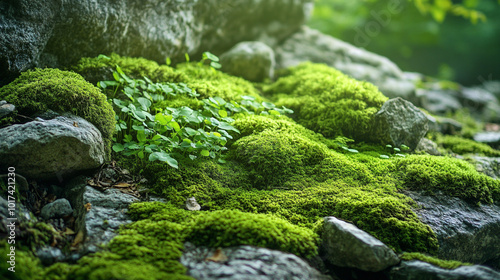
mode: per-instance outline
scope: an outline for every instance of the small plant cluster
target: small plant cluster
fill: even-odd
[[[286,108],[277,108],[274,104],[267,102],[258,103],[255,97],[243,96],[240,103],[234,101],[228,102],[219,97],[212,97],[202,100],[202,108],[197,110],[185,106],[177,108],[163,108],[158,104],[170,96],[184,95],[193,99],[200,95],[183,83],[154,83],[146,77],[142,79],[133,79],[127,76],[118,65],[113,75],[115,81],[102,81],[97,84],[103,89],[107,90],[117,113],[116,134],[114,140],[113,150],[126,156],[137,155],[141,162],[158,160],[166,163],[172,167],[178,168],[177,158],[186,156],[193,160],[200,156],[216,158],[226,149],[225,145],[229,139],[233,138],[229,132],[240,132],[230,124],[234,121],[230,116],[237,113],[271,115],[279,115],[293,112]]]
[[[410,148],[404,144],[402,144],[399,148],[397,147],[393,147],[392,145],[388,144],[386,147],[388,151],[389,155],[384,154],[379,156],[383,159],[388,159],[392,156],[391,155],[399,157],[404,157],[407,155],[403,154],[403,153],[408,151]]]

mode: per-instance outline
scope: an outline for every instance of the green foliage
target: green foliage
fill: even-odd
[[[402,254],[401,253],[400,258],[403,260],[409,261],[413,260],[417,260],[429,263],[430,264],[446,269],[453,269],[457,268],[461,266],[464,266],[473,265],[469,263],[465,263],[458,261],[448,260],[444,260],[420,253],[414,252],[410,253],[406,252]]]
[[[292,117],[300,124],[327,137],[343,136],[359,140],[365,140],[367,131],[370,126],[372,117],[380,108],[387,99],[375,86],[369,83],[357,81],[326,65],[304,63],[290,69],[288,75],[280,78],[273,84],[266,89],[267,94],[272,94],[276,104],[285,106],[292,109],[295,113]]]
[[[454,153],[462,155],[469,154],[474,154],[491,157],[500,157],[500,151],[497,150],[488,145],[483,143],[479,143],[473,140],[463,138],[458,136],[444,135],[437,135],[435,142],[443,147],[443,148],[451,150]]]
[[[423,190],[432,193],[439,191],[452,196],[475,202],[491,203],[500,200],[500,182],[483,174],[478,173],[472,165],[462,160],[449,157],[441,157],[423,155],[419,156],[410,156],[398,160],[397,165],[398,171],[402,173],[403,187],[416,190]]]
[[[385,146],[387,151],[390,154],[388,155],[386,154],[380,155],[380,158],[387,159],[389,159],[391,154],[397,157],[404,157],[407,155],[403,154],[411,149],[407,146],[403,144],[398,147],[393,147],[393,146],[389,144]]]
[[[14,81],[0,89],[0,99],[3,99],[15,105],[18,113],[23,115],[28,116],[38,113],[43,113],[50,110],[60,113],[69,112],[85,119],[96,126],[102,134],[104,141],[109,152],[113,132],[115,127],[115,114],[107,100],[105,95],[97,88],[85,81],[80,75],[71,72],[48,68],[46,69],[37,69],[24,72]]]
[[[168,163],[171,167],[178,168],[177,157],[188,157],[193,160],[200,156],[215,158],[219,156],[221,152],[227,149],[225,146],[228,140],[234,138],[229,134],[240,132],[229,123],[235,121],[229,116],[239,113],[248,114],[277,115],[293,112],[286,108],[277,108],[274,104],[267,102],[257,102],[255,97],[249,96],[242,96],[241,105],[234,101],[228,102],[219,97],[211,97],[202,100],[200,105],[201,109],[195,110],[185,106],[178,108],[162,107],[164,101],[169,97],[180,95],[195,98],[199,96],[196,92],[183,83],[154,83],[146,77],[142,79],[130,79],[118,65],[117,70],[113,75],[115,81],[102,81],[98,83],[103,89],[114,88],[108,91],[117,112],[117,118],[118,122],[116,126],[117,133],[116,142],[113,146],[114,152],[120,152],[127,156],[137,155],[143,166],[146,162],[146,158],[150,161],[157,160]]]
[[[11,245],[6,242],[6,240],[0,240],[0,255],[2,256],[2,260],[0,263],[0,279],[20,280],[31,279],[36,280],[43,279],[41,276],[43,270],[40,265],[38,258],[34,257],[31,252],[22,251],[17,245]],[[9,256],[6,255],[11,253],[10,248],[12,246],[16,247],[15,254],[15,272],[9,271],[8,268],[12,266],[6,261],[9,261]]]

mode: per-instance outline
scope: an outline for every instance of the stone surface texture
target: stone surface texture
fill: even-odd
[[[325,217],[322,235],[322,242],[320,251],[323,258],[334,266],[355,268],[366,271],[377,272],[399,263],[399,259],[393,250],[374,237],[358,228],[352,224],[342,221],[334,217]]]
[[[106,154],[102,137],[98,129],[87,121],[79,117],[73,116],[61,116],[50,120],[45,120],[38,118],[34,121],[23,124],[13,125],[0,129],[0,149],[1,167],[16,166],[16,172],[32,179],[60,179],[65,176],[73,173],[99,167],[106,160]]]
[[[445,269],[420,261],[403,261],[400,265],[391,269],[390,274],[390,279],[393,280],[496,280],[500,279],[500,273],[493,270],[487,267],[477,265],[471,266],[462,266],[452,270]]]
[[[253,42],[243,42],[239,43],[229,50],[220,56],[220,62],[222,65],[222,71],[226,72],[232,75],[241,77],[247,80],[255,82],[261,82],[267,79],[274,79],[275,60],[274,51],[267,45],[261,42],[251,41]]]

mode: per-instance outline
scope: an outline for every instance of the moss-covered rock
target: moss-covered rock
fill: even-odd
[[[443,136],[439,135],[436,138],[436,143],[442,146],[442,147],[451,151],[454,153],[462,155],[469,154],[474,154],[483,156],[496,157],[500,157],[500,151],[495,149],[488,145],[483,143],[479,143],[475,141],[470,139],[466,139],[458,136],[446,135]]]
[[[83,118],[95,125],[101,132],[107,148],[110,152],[111,139],[115,128],[115,114],[105,95],[100,90],[89,83],[76,73],[47,68],[31,70],[23,73],[14,81],[0,89],[0,99],[4,99],[16,106],[18,114],[28,116],[38,113],[43,113],[50,110],[60,113],[68,112]]]
[[[159,65],[157,62],[143,58],[121,56],[113,52],[109,57],[104,56],[94,57],[85,57],[80,59],[78,63],[70,68],[72,70],[82,75],[85,79],[93,84],[97,84],[97,82],[105,80],[113,80],[113,73],[116,69],[116,66],[120,66],[126,74],[133,78],[141,78],[146,77],[155,82],[180,82],[185,80],[188,78],[173,68],[166,65]]]
[[[355,80],[328,66],[319,64],[305,63],[289,69],[287,73],[266,89],[266,94],[271,94],[277,106],[285,106],[295,111],[294,117],[298,123],[327,137],[344,136],[359,140],[364,140],[373,116],[381,107],[387,98],[372,84]]]
[[[447,269],[454,269],[459,267],[462,266],[473,265],[469,263],[465,263],[458,261],[448,260],[444,260],[420,253],[415,252],[409,253],[410,252],[406,252],[402,254],[401,254],[400,258],[407,261],[416,260],[422,261],[442,268]]]
[[[448,157],[440,157],[425,155],[416,156],[416,154],[397,161],[397,170],[402,173],[401,178],[403,183],[403,187],[408,189],[423,190],[433,193],[440,191],[445,194],[461,198],[469,201],[490,203],[500,200],[500,181],[494,179],[483,174],[478,173],[471,164],[459,159]]]

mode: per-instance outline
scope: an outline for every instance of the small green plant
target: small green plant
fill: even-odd
[[[393,147],[393,146],[389,144],[385,146],[387,147],[386,148],[389,154],[389,155],[384,154],[379,156],[381,157],[379,158],[385,159],[389,159],[391,154],[394,156],[400,157],[404,157],[407,155],[403,154],[403,153],[408,151],[410,148],[404,144],[402,144],[399,148],[397,147]]]
[[[199,65],[203,65],[203,64],[207,63],[214,69],[219,69],[221,68],[221,64],[219,62],[219,58],[213,54],[209,52],[204,52],[202,58],[202,59],[199,63]],[[189,62],[188,59],[187,62]]]
[[[234,121],[230,116],[236,113],[272,115],[278,115],[293,112],[286,108],[277,108],[274,104],[266,102],[258,103],[254,97],[244,96],[241,105],[234,101],[228,102],[219,97],[212,97],[202,100],[202,108],[197,110],[184,106],[177,108],[163,108],[157,104],[170,96],[183,95],[194,99],[200,95],[183,83],[154,83],[147,78],[141,79],[133,79],[128,77],[118,65],[113,75],[115,81],[102,81],[97,84],[107,91],[117,113],[116,134],[114,140],[113,151],[129,156],[136,155],[144,165],[147,161],[160,161],[165,162],[172,167],[178,168],[178,157],[188,157],[193,160],[199,157],[206,157],[217,158],[226,148],[225,146],[228,140],[233,138],[230,133],[238,133],[240,132],[230,124]]]

